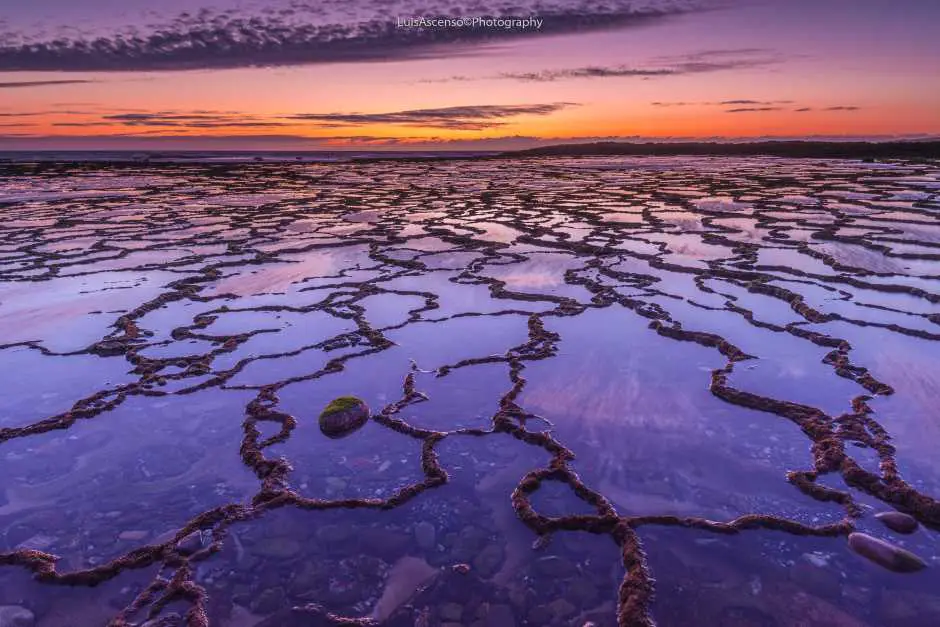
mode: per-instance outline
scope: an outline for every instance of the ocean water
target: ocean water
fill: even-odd
[[[132,625],[287,626],[357,624],[488,627],[573,625],[917,627],[940,624],[940,466],[935,455],[940,434],[940,167],[925,164],[755,158],[583,158],[342,161],[254,154],[137,160],[106,155],[84,162],[46,158],[0,165],[0,614],[20,611],[41,627]],[[333,397],[359,396],[372,410],[369,422],[342,439],[327,438],[317,418]],[[852,551],[846,537],[856,530],[916,554],[924,569],[895,573]],[[874,515],[896,509],[915,517],[920,527],[910,536],[891,530]]]

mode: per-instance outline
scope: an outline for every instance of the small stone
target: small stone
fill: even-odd
[[[471,525],[462,529],[453,541],[453,558],[460,561],[469,561],[481,551],[485,545],[488,539],[488,534],[478,527]]]
[[[286,604],[287,600],[284,590],[279,587],[277,588],[270,588],[263,591],[251,604],[250,610],[258,614],[269,614],[279,609]]]
[[[564,598],[559,598],[549,604],[549,606],[556,617],[564,619],[575,613],[577,609],[574,605]]]
[[[590,608],[596,606],[600,599],[600,594],[596,586],[591,582],[585,578],[577,578],[570,583],[568,591],[568,595],[574,602],[582,607]]]
[[[793,582],[817,596],[828,598],[838,598],[841,594],[841,581],[838,571],[828,566],[828,562],[813,554],[805,554],[800,556],[789,569],[789,576]]]
[[[342,438],[352,433],[365,425],[369,418],[370,412],[364,401],[352,396],[344,396],[332,400],[319,416],[319,424],[322,433],[331,438]]]
[[[37,534],[22,542],[17,545],[16,549],[25,549],[43,551],[50,549],[55,544],[56,539],[50,536],[43,534]]]
[[[179,553],[186,555],[194,553],[198,551],[202,548],[202,541],[201,532],[198,530],[189,534],[178,541],[176,545],[176,548]]]
[[[443,621],[454,622],[460,622],[463,612],[462,606],[456,603],[444,603],[440,609],[440,616]]]
[[[485,577],[489,576],[496,572],[503,560],[504,554],[502,546],[497,544],[490,544],[481,551],[473,561],[473,567]]]
[[[415,539],[418,546],[425,550],[432,550],[436,545],[436,530],[434,525],[426,521],[422,521],[416,525],[414,529]]]
[[[263,557],[279,559],[286,559],[294,556],[301,551],[301,545],[298,541],[288,538],[268,538],[260,541],[252,548],[252,553]]]
[[[552,622],[553,614],[553,610],[547,605],[537,605],[529,610],[526,617],[529,623],[535,625],[546,625]]]
[[[316,532],[316,537],[319,542],[332,545],[342,543],[352,536],[353,530],[349,525],[328,524],[318,528]]]
[[[895,511],[889,511],[876,514],[875,518],[882,522],[888,528],[896,532],[904,534],[910,534],[917,530],[918,526],[918,521],[910,515]]]
[[[926,563],[916,555],[902,548],[880,539],[858,532],[850,534],[848,540],[850,548],[860,555],[881,566],[894,572],[905,573],[915,572],[926,568]]]
[[[464,575],[468,574],[471,570],[470,565],[465,563],[460,563],[452,566],[452,570],[456,573]]]
[[[291,581],[289,591],[294,596],[301,597],[316,589],[317,586],[328,579],[328,571],[321,571],[320,567],[312,561],[305,561],[302,567],[294,576]]]
[[[577,573],[577,568],[575,564],[565,558],[559,556],[551,555],[536,560],[535,565],[536,569],[540,574],[557,578],[564,578],[572,576]]]
[[[344,479],[337,477],[331,477],[333,476],[327,478],[325,482],[328,489],[334,492],[342,492],[347,488],[348,484]]]
[[[32,627],[35,623],[35,616],[31,611],[21,606],[10,605],[8,606],[0,606],[0,627]]]
[[[401,531],[379,527],[371,527],[363,530],[359,535],[359,539],[362,546],[369,553],[388,561],[394,560],[405,554],[411,541],[411,535]]]
[[[486,627],[516,627],[516,621],[511,607],[505,604],[491,605],[487,614],[486,623]]]
[[[940,595],[931,593],[908,590],[894,590],[889,594],[880,595],[879,613],[884,625],[923,626],[940,624]]]

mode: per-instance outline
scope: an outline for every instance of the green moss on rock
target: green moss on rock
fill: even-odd
[[[350,410],[360,406],[366,406],[363,400],[353,396],[342,396],[334,399],[327,405],[321,413],[321,417],[330,414],[342,411]]]
[[[324,408],[319,417],[320,430],[329,437],[342,437],[351,433],[361,427],[369,420],[369,409],[365,402],[355,396],[342,396],[334,399]]]

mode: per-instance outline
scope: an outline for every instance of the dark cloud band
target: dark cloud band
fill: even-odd
[[[113,35],[35,38],[0,44],[0,71],[125,71],[178,70],[288,65],[345,61],[368,61],[450,56],[460,54],[469,46],[508,38],[534,36],[534,31],[482,28],[400,28],[394,18],[372,16],[368,19],[337,21],[311,21],[295,13],[271,11],[257,15],[239,15],[233,12],[184,14],[165,26]],[[600,4],[585,0],[566,3],[522,2],[511,11],[532,9],[544,23],[538,34],[545,35],[652,24],[676,15],[695,10],[694,0],[662,0],[658,2],[639,4],[634,0],[613,0]],[[503,18],[510,9],[507,5],[482,18]],[[446,9],[437,9],[443,17],[447,15]]]

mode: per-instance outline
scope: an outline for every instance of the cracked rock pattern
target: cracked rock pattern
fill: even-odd
[[[567,625],[930,625],[940,623],[937,531],[940,527],[937,396],[940,386],[940,167],[929,163],[709,158],[547,158],[339,163],[4,164],[0,173],[0,605],[41,625],[251,626],[326,625],[460,626]],[[339,440],[322,435],[317,417],[332,398],[360,397],[373,412],[363,427]],[[895,574],[851,550],[847,537],[856,531],[878,538],[879,556],[911,555],[924,565],[914,573]],[[893,532],[874,515],[895,510],[911,517],[910,536]]]

